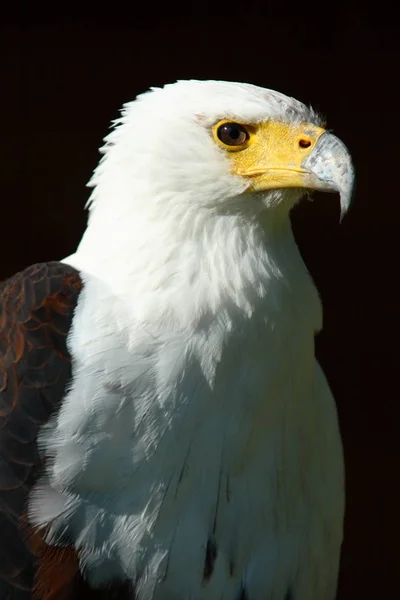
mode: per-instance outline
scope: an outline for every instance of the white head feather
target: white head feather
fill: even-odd
[[[125,106],[102,150],[104,155],[89,184],[94,189],[89,202],[89,223],[75,258],[68,261],[107,281],[118,294],[126,292],[129,280],[129,294],[135,288],[137,315],[151,312],[153,321],[160,310],[171,317],[171,307],[179,307],[179,317],[185,322],[209,308],[215,312],[224,296],[246,310],[251,310],[251,298],[264,290],[260,271],[279,274],[279,267],[275,264],[272,248],[267,256],[262,248],[275,245],[275,232],[284,237],[288,235],[290,209],[305,192],[300,190],[276,190],[255,194],[246,191],[249,182],[232,173],[229,159],[216,145],[210,134],[211,125],[224,118],[254,123],[273,118],[295,123],[301,121],[318,122],[318,115],[301,103],[280,93],[247,84],[209,81],[182,81],[144,94]],[[176,298],[175,291],[182,297],[190,296],[194,304],[189,316],[182,308],[182,301]],[[152,294],[165,291],[162,302]]]

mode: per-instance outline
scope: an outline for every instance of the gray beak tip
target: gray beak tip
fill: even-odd
[[[355,175],[351,157],[345,145],[335,136],[329,133],[324,133],[320,137],[311,153],[304,162],[303,166],[312,175],[315,182],[315,189],[323,190],[340,193],[341,211],[340,223],[350,207],[354,192]]]

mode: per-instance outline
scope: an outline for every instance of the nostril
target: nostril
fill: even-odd
[[[306,139],[300,139],[299,142],[299,146],[302,148],[309,148],[311,145],[311,141]]]

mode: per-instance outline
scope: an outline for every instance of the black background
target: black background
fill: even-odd
[[[353,155],[358,177],[355,201],[343,224],[339,225],[339,198],[321,194],[312,205],[303,204],[292,217],[300,249],[324,301],[324,331],[317,340],[317,352],[337,399],[347,467],[347,512],[339,594],[339,600],[367,599],[376,600],[400,597],[399,398],[397,379],[399,353],[398,302],[398,242],[400,154],[399,147],[399,95],[400,67],[398,11],[391,4],[377,3],[373,7],[309,3],[270,5],[266,2],[229,3],[199,2],[178,6],[140,6],[108,3],[106,8],[82,6],[73,13],[69,4],[30,3],[0,15],[1,207],[0,280],[33,262],[59,259],[74,251],[87,221],[83,208],[88,195],[85,185],[99,157],[97,151],[112,119],[116,118],[121,104],[150,86],[187,78],[246,81],[278,90],[312,105],[328,116],[328,126],[347,144]]]

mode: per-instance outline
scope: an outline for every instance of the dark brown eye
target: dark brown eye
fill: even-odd
[[[243,144],[248,138],[248,133],[244,127],[240,124],[232,122],[233,123],[225,123],[220,126],[217,131],[217,135],[220,140],[225,144],[231,146],[239,146]]]

